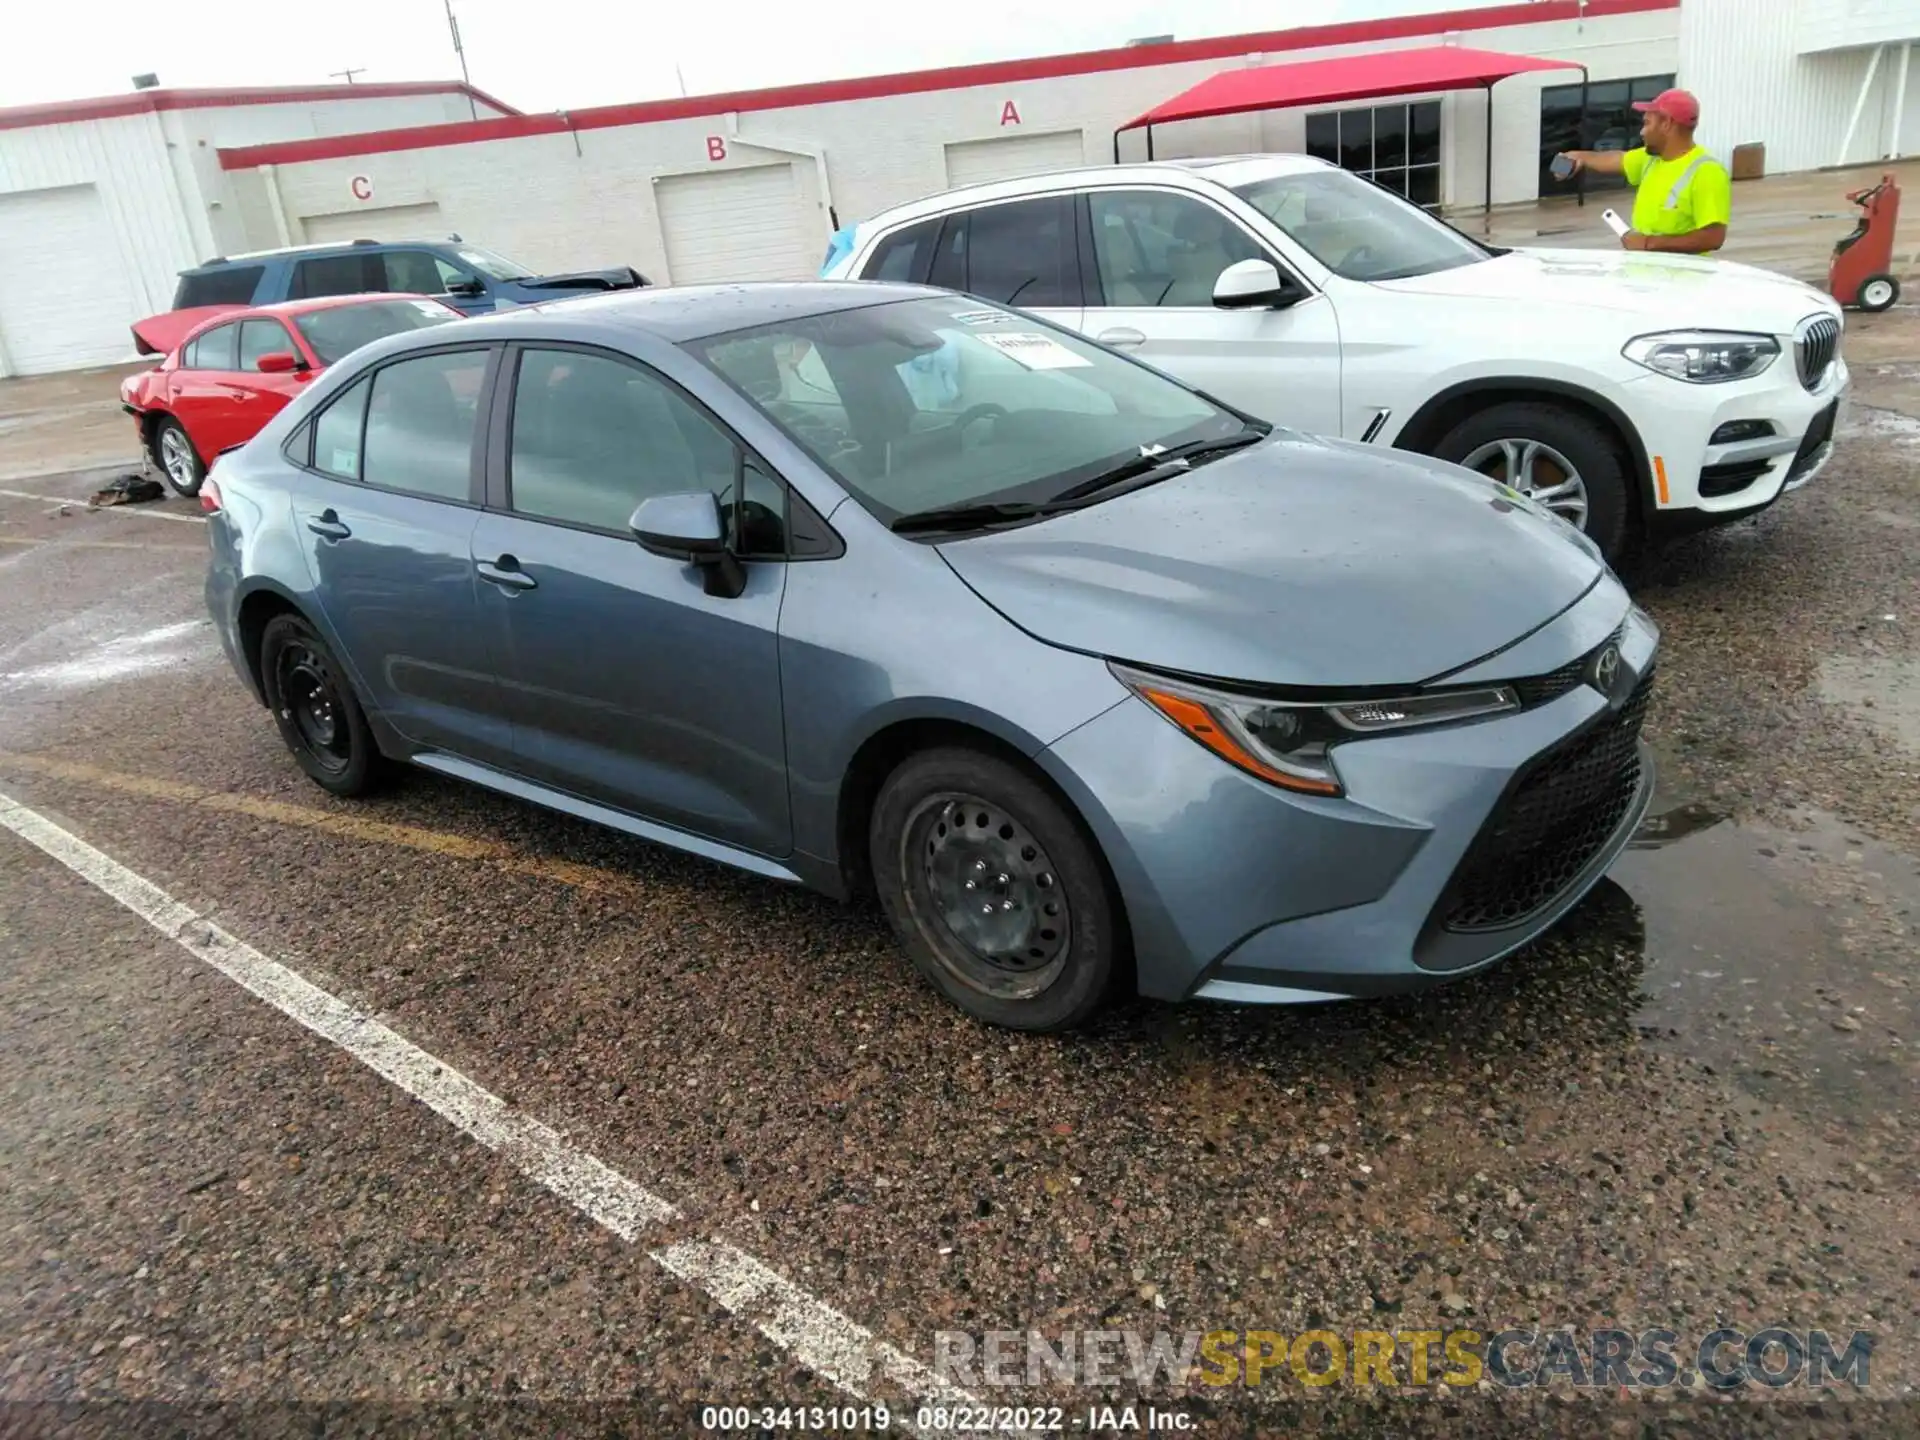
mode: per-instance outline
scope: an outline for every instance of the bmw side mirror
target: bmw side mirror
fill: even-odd
[[[698,491],[648,497],[634,512],[628,524],[643,549],[651,554],[700,568],[704,573],[707,594],[731,599],[744,589],[745,570],[727,543],[724,519],[718,498],[710,492]]]
[[[1212,299],[1217,308],[1286,308],[1305,298],[1305,292],[1290,277],[1284,278],[1272,262],[1261,259],[1248,259],[1236,263],[1223,270],[1215,283]]]

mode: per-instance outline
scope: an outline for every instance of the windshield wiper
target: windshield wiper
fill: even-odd
[[[1270,432],[1271,426],[1250,425],[1233,435],[1207,440],[1200,440],[1169,448],[1141,447],[1140,454],[1072,486],[1053,497],[1049,504],[1080,500],[1133,479],[1153,474],[1163,469],[1180,470],[1190,468],[1195,461],[1243,448],[1264,439]]]
[[[943,507],[902,515],[890,522],[889,527],[893,532],[902,534],[984,528],[996,524],[1017,522],[1053,513],[1057,510],[1076,508],[1070,505],[1059,506],[1051,502],[1002,502],[985,504],[968,504]]]

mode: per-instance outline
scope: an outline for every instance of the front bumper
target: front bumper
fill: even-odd
[[[1636,828],[1651,798],[1653,767],[1632,715],[1623,768],[1601,833],[1558,874],[1527,882],[1544,888],[1511,914],[1481,905],[1459,929],[1462,877],[1484,876],[1487,854],[1515,836],[1516,801],[1532,776],[1626,715],[1632,687],[1651,672],[1658,636],[1635,611],[1620,622],[1618,645],[1623,679],[1611,698],[1585,683],[1525,710],[1494,719],[1350,742],[1337,753],[1348,795],[1330,800],[1281,791],[1226,765],[1136,700],[1125,701],[1057,742],[1040,758],[1090,823],[1114,871],[1132,934],[1140,991],[1162,999],[1206,998],[1285,1003],[1382,994],[1422,988],[1492,964],[1538,937],[1598,882]]]
[[[1649,519],[1654,529],[1735,519],[1756,512],[1813,479],[1830,459],[1850,395],[1850,376],[1844,357],[1837,358],[1817,388],[1809,391],[1801,382],[1790,346],[1767,370],[1750,381],[1701,386],[1650,373],[1620,386],[1621,397],[1639,430],[1652,472],[1653,504]],[[1767,426],[1767,433],[1716,444],[1712,439],[1722,427],[1739,421]]]

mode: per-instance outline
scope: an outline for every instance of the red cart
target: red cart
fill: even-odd
[[[1892,273],[1894,238],[1901,192],[1894,175],[1888,173],[1877,186],[1849,194],[1848,199],[1863,210],[1855,230],[1836,243],[1830,266],[1829,291],[1842,305],[1870,312],[1885,311],[1898,301],[1901,285]]]

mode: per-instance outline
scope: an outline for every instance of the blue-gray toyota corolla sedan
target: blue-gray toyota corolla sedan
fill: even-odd
[[[1273,429],[1143,365],[1020,312],[920,286],[810,284],[648,290],[515,311],[380,340],[331,369],[211,477],[209,605],[231,659],[311,778],[338,795],[361,793],[388,760],[406,761],[761,874],[841,896],[875,892],[913,961],[948,998],[984,1021],[1036,1030],[1074,1025],[1123,983],[1154,997],[1301,1002],[1406,990],[1483,967],[1539,935],[1601,878],[1646,809],[1653,772],[1641,735],[1658,633],[1579,534],[1512,490],[1438,461]]]

